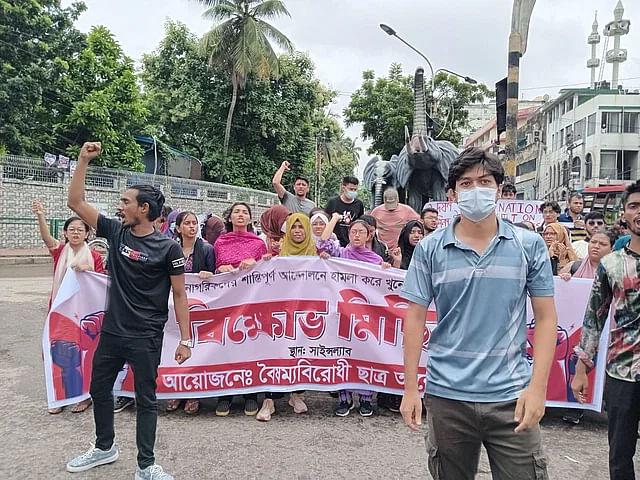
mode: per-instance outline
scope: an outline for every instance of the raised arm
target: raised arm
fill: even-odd
[[[285,196],[286,190],[281,183],[284,172],[289,169],[290,163],[286,161],[283,161],[280,167],[276,172],[272,180],[272,184],[277,195],[281,200]]]
[[[337,213],[333,213],[330,222],[326,226],[320,238],[321,241],[327,241],[331,236],[337,223],[342,219],[342,215]]]
[[[89,162],[100,154],[101,150],[101,142],[85,142],[78,157],[78,163],[72,179],[69,192],[67,205],[72,210],[88,224],[95,229],[97,229],[97,223],[99,214],[97,210],[88,203],[85,198],[85,181],[86,173]]]
[[[39,200],[32,200],[32,211],[36,214],[38,222],[40,232],[42,239],[49,250],[51,250],[57,247],[59,243],[57,239],[56,239],[50,234],[49,227],[46,222],[45,212],[43,206]]]

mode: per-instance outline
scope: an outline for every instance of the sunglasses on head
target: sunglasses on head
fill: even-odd
[[[598,226],[602,226],[604,225],[604,221],[600,220],[589,220],[587,223],[588,225],[593,226],[597,225]]]

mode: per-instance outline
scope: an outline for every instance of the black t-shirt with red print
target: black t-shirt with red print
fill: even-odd
[[[364,205],[359,199],[355,199],[350,203],[343,202],[340,196],[329,198],[325,210],[330,219],[333,213],[337,213],[343,215],[343,219],[335,226],[334,231],[342,247],[346,247],[349,243],[349,236],[348,229],[351,223],[364,214]]]
[[[115,336],[136,338],[143,337],[152,337],[162,333],[168,317],[168,299],[171,287],[170,276],[183,274],[185,261],[182,250],[178,243],[156,231],[148,235],[139,237],[132,234],[130,227],[124,226],[118,221],[100,215],[98,219],[97,236],[106,238],[109,244],[109,270],[110,284],[108,289],[106,311],[101,330]]]

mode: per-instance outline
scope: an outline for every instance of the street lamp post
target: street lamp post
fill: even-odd
[[[390,36],[395,37],[415,52],[426,61],[431,73],[431,94],[430,117],[432,122],[433,120],[435,108],[435,76],[438,72],[443,71],[458,77],[471,84],[477,84],[476,80],[468,76],[465,76],[445,68],[439,68],[434,71],[432,64],[426,56],[420,51],[397,34],[397,32],[391,27],[385,24],[379,24],[381,29]]]

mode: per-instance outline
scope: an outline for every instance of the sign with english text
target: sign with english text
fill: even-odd
[[[404,383],[402,326],[408,304],[399,295],[404,279],[404,271],[340,259],[325,260],[315,257],[288,257],[259,262],[249,271],[220,274],[206,279],[190,274],[185,276],[189,305],[190,331],[194,344],[191,358],[179,366],[173,356],[180,337],[172,305],[165,329],[161,363],[158,370],[158,398],[202,398],[223,395],[273,391],[363,389],[402,395]],[[108,277],[94,273],[77,273],[68,269],[46,322],[43,337],[46,383],[49,406],[64,406],[88,398],[92,361],[102,325]],[[578,281],[558,283],[557,301],[562,325],[549,391],[553,401],[576,407],[566,389],[576,362],[571,352],[577,341],[589,287]],[[419,390],[424,394],[428,341],[437,319],[435,310],[427,314],[419,379]],[[114,385],[116,395],[133,396],[133,372],[125,365]],[[532,361],[533,330],[535,321],[531,312],[527,321],[527,346],[523,345],[528,361]],[[599,408],[597,387],[592,394],[592,408]],[[604,370],[599,363],[591,378],[602,377]]]
[[[526,221],[534,223],[536,227],[542,224],[543,220],[542,213],[540,207],[542,202],[538,201],[510,200],[498,200],[496,206],[496,215],[500,218],[508,220],[513,223],[517,223]],[[444,201],[442,202],[428,202],[423,208],[431,207],[438,211],[438,228],[442,228],[448,226],[454,218],[460,215],[458,203]]]

